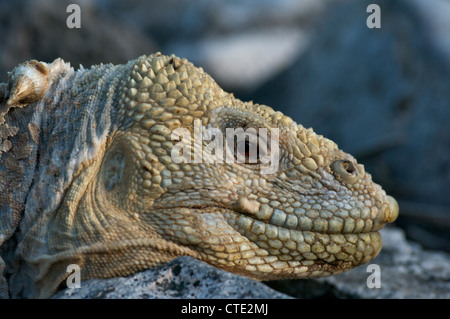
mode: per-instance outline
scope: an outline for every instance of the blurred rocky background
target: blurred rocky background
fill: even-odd
[[[123,63],[140,55],[158,51],[185,57],[209,72],[225,90],[233,91],[237,97],[268,105],[289,115],[296,121],[335,141],[344,150],[354,155],[384,188],[400,202],[400,217],[395,224],[404,230],[393,229],[386,237],[395,241],[383,249],[378,260],[392,266],[392,278],[397,278],[396,284],[382,297],[448,297],[450,277],[450,121],[450,0],[168,0],[162,1],[76,0],[0,0],[0,82],[6,82],[8,71],[25,60],[34,59],[50,62],[60,56],[76,68],[99,63]],[[345,284],[353,281],[344,274],[326,281],[276,282],[268,284],[295,297],[377,297],[345,289],[333,279]],[[415,275],[417,280],[431,283],[440,290],[419,295],[400,294],[395,290],[403,281],[403,291],[409,291],[407,272]],[[373,2],[381,7],[381,29],[370,29],[366,26],[367,6]],[[81,9],[81,29],[70,29],[66,27],[67,5],[77,3]],[[401,269],[406,277],[398,276],[394,269]],[[302,294],[312,290],[321,292],[314,295]],[[427,263],[423,258],[440,261]],[[431,257],[421,249],[435,253]]]

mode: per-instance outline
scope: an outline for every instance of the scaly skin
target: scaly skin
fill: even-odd
[[[10,75],[10,86],[3,85],[3,105],[10,105],[10,114],[34,107],[41,116],[35,124],[40,127],[36,171],[24,210],[15,213],[22,216],[20,232],[14,228],[17,247],[7,262],[11,276],[9,282],[11,297],[49,297],[67,276],[66,266],[74,263],[81,266],[82,279],[123,276],[165,263],[181,255],[189,255],[231,272],[259,280],[320,277],[340,273],[373,259],[381,250],[382,240],[377,231],[397,218],[398,204],[377,185],[352,156],[338,149],[335,143],[294,122],[289,118],[267,106],[243,102],[221,89],[210,76],[184,59],[155,54],[141,57],[121,66],[104,65],[76,72],[61,61],[41,65],[36,82],[48,81],[42,91],[26,100],[13,88],[18,76]],[[170,154],[178,140],[172,140],[173,129],[184,128],[194,135],[194,123],[225,132],[225,128],[279,128],[279,169],[273,174],[261,174],[262,164],[231,163],[214,161],[210,163],[174,163]],[[204,148],[210,142],[194,143],[193,149]]]

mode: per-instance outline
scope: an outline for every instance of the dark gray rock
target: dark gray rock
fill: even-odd
[[[161,268],[148,270],[126,277],[122,277],[107,279],[93,279],[81,283],[81,289],[72,289],[68,288],[55,294],[52,298],[63,299],[118,299],[183,298],[187,299],[196,298],[214,299],[219,298],[226,299],[230,298],[245,299],[250,298],[254,299],[265,298],[289,298],[289,296],[274,290],[259,282],[224,271],[192,258],[183,256],[172,261]]]
[[[16,1],[0,0],[0,34],[2,41],[0,48],[0,82],[6,82],[7,76],[6,72],[11,70],[18,64],[31,59],[50,62],[59,57],[69,62],[77,69],[81,63],[85,68],[95,64],[105,63],[122,64],[143,54],[149,54],[158,50],[151,36],[133,25],[117,20],[111,12],[100,10],[97,1],[71,0],[54,1],[42,0],[22,0]],[[81,11],[81,29],[69,29],[65,23],[71,13],[66,12],[68,4],[79,4]]]

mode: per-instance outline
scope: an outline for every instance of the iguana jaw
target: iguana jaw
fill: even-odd
[[[283,226],[275,225],[269,221],[262,221],[241,212],[220,207],[175,207],[148,213],[148,218],[160,225],[157,231],[164,237],[177,242],[199,253],[203,261],[258,280],[269,280],[283,278],[310,278],[326,276],[339,273],[368,262],[377,256],[382,246],[382,239],[380,234],[376,231],[353,233],[337,233],[333,234],[304,230],[294,229]]]

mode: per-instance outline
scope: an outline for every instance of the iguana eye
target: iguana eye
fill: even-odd
[[[243,129],[238,129],[234,132],[232,154],[234,155],[234,159],[237,163],[246,164],[260,164],[261,157],[265,156],[267,152],[267,147],[264,146],[265,139],[258,135],[257,130],[253,128],[248,128],[244,131]]]
[[[259,163],[259,144],[248,140],[243,140],[245,141],[235,141],[235,145],[234,150],[235,160],[236,160],[241,163],[250,164],[255,164]]]
[[[271,147],[278,147],[278,142],[272,142],[271,133],[272,128],[266,123],[264,119],[244,112],[238,112],[233,109],[217,109],[212,112],[213,120],[210,124],[214,127],[218,127],[223,132],[226,145],[225,155],[228,161],[232,161],[239,164],[252,165],[252,168],[260,168],[260,165],[270,164],[272,159],[271,155],[273,151]],[[277,137],[278,131],[274,133]],[[278,160],[277,156],[272,157]]]

